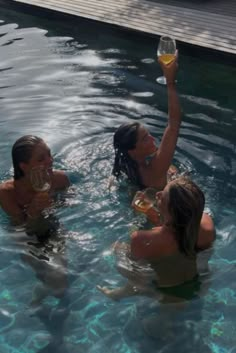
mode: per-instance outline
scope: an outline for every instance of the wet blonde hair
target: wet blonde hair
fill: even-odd
[[[194,255],[196,251],[196,245],[198,237],[199,229],[205,203],[205,198],[203,193],[201,189],[192,181],[186,177],[180,177],[172,181],[169,185],[168,196],[168,210],[170,214],[172,220],[171,225],[175,231],[176,239],[178,243],[180,251],[188,255]]]
[[[18,139],[14,144],[12,148],[12,158],[14,173],[14,179],[17,180],[23,177],[24,177],[24,173],[22,169],[20,167],[20,163],[24,162],[25,163],[29,162],[32,156],[34,148],[40,143],[44,142],[42,138],[32,135],[25,135]]]

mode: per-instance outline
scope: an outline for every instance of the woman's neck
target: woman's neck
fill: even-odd
[[[163,222],[162,223],[163,227],[167,228],[166,229],[174,231],[173,223],[172,222],[169,215],[166,215],[162,214],[162,218]]]

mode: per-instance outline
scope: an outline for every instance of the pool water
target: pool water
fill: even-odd
[[[183,122],[174,161],[182,172],[188,172],[206,193],[206,208],[213,214],[217,231],[217,238],[207,271],[202,276],[201,294],[187,303],[176,306],[172,304],[160,305],[156,299],[143,296],[131,297],[115,303],[97,290],[96,285],[116,286],[126,282],[118,272],[110,247],[115,240],[128,241],[133,225],[140,226],[145,222],[130,209],[130,197],[126,183],[116,184],[109,193],[108,182],[113,160],[112,139],[115,128],[125,121],[136,120],[145,124],[159,141],[166,123],[167,115],[166,88],[157,85],[155,80],[161,73],[155,59],[157,41],[135,33],[125,33],[116,29],[80,20],[74,21],[51,20],[2,8],[0,16],[0,127],[1,131],[0,150],[0,177],[3,181],[12,175],[10,152],[14,141],[24,134],[34,134],[44,138],[52,149],[56,167],[66,170],[74,186],[65,196],[65,203],[55,211],[59,224],[59,241],[53,239],[47,249],[38,247],[26,236],[23,229],[12,227],[6,215],[0,212],[0,353],[56,353],[101,352],[106,353],[179,352],[236,352],[235,334],[236,294],[235,273],[236,215],[236,148],[235,141],[236,119],[236,103],[234,98],[236,70],[234,66],[215,59],[214,54],[207,56],[187,54],[180,46],[178,84],[183,110]],[[30,307],[33,293],[40,283],[40,277],[49,274],[52,288],[56,283],[57,273],[67,289],[62,301],[51,294],[37,309]]]

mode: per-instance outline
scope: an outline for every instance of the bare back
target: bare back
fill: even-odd
[[[151,263],[157,274],[157,279],[160,286],[172,286],[180,284],[193,279],[197,274],[197,270],[196,255],[187,255],[181,252],[180,251],[174,232],[168,227],[162,226],[154,228],[151,230],[142,230],[134,232],[131,237],[131,254],[133,258],[139,260],[144,259]],[[204,213],[201,221],[198,239],[196,246],[199,250],[207,249],[211,246],[215,238],[215,231],[213,222],[210,216]]]

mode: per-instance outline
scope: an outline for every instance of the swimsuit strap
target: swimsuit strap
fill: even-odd
[[[155,152],[145,157],[145,161],[146,165],[149,165],[151,161],[154,157],[156,153],[156,150]]]

